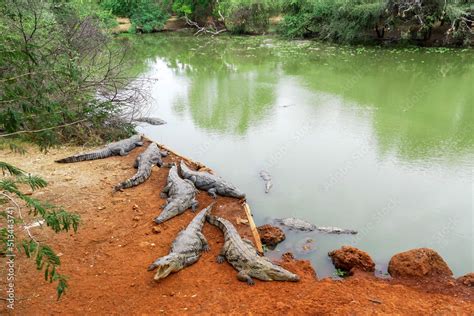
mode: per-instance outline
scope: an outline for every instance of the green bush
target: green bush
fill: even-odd
[[[90,142],[92,138],[109,140],[110,136],[123,137],[130,133],[129,124],[116,123],[117,114],[126,101],[115,96],[108,87],[123,87],[128,82],[121,76],[123,51],[111,47],[109,35],[101,30],[103,25],[93,13],[79,15],[74,2],[6,0],[0,3],[0,84],[0,131],[6,134],[18,135],[38,143],[44,148],[66,140],[81,143]]]
[[[408,0],[283,0],[283,11],[285,15],[283,22],[279,25],[279,33],[291,38],[304,37],[315,37],[321,39],[348,43],[369,41],[377,38],[382,39],[387,29],[400,38],[406,35],[408,40],[417,41],[429,41],[434,28],[440,28],[447,24],[451,25],[449,29],[445,26],[443,30],[447,30],[446,35],[446,42],[464,41],[466,43],[470,43],[472,39],[472,21],[474,9],[472,4],[468,4],[469,0],[422,0],[418,1]]]
[[[160,2],[155,0],[104,0],[100,3],[103,9],[111,10],[109,11],[117,16],[126,17],[130,18],[134,31],[148,33],[161,30],[169,16],[167,12],[167,1]]]
[[[277,10],[278,6],[276,2],[269,0],[229,0],[220,2],[218,8],[224,17],[225,19],[225,25],[228,30],[234,33],[254,34],[266,32],[268,28],[270,15],[278,11]]]
[[[283,9],[286,14],[284,19],[279,27],[279,31],[284,35],[291,38],[300,37],[317,37],[323,39],[345,42],[363,41],[367,36],[366,32],[373,29],[379,20],[384,8],[382,1],[352,0],[285,0],[283,4]]]
[[[136,0],[103,0],[99,3],[104,9],[108,10],[113,14],[120,17],[130,17],[133,10],[136,6]]]
[[[131,16],[130,16],[134,30],[147,33],[162,30],[169,16],[154,0],[139,0],[136,2],[136,6],[131,12]]]
[[[195,21],[202,23],[206,23],[207,19],[213,15],[213,11],[216,5],[216,0],[175,0],[172,5],[172,11],[179,16],[186,16]]]

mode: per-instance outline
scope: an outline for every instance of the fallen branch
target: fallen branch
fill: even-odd
[[[259,234],[257,228],[253,219],[249,205],[245,202],[244,201],[243,206],[248,219],[251,231],[253,235],[255,241],[255,245],[259,253],[262,254],[264,253],[263,248]]]
[[[214,24],[214,28],[213,28],[209,26],[201,26],[196,22],[189,19],[185,14],[184,18],[187,24],[197,29],[196,33],[194,33],[194,36],[197,36],[203,33],[207,33],[212,35],[213,36],[218,35],[222,33],[227,32],[227,30],[225,27],[219,30]],[[223,19],[223,15],[219,13],[222,19]]]
[[[20,134],[27,133],[36,133],[48,130],[65,127],[87,121],[87,119],[84,119],[70,123],[65,124],[57,126],[46,128],[35,130],[30,131],[26,130],[5,134],[0,135],[0,137],[6,137]]]

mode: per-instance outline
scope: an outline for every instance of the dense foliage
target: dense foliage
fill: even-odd
[[[224,23],[228,30],[234,33],[254,34],[263,33],[268,30],[269,23],[269,19],[272,14],[278,14],[278,2],[270,0],[263,0],[259,1],[253,0],[228,0],[219,2],[218,7],[219,12],[221,12],[224,18]]]
[[[2,0],[0,4],[0,82],[0,129],[3,133],[0,137],[11,135],[18,135],[39,143],[44,149],[63,140],[75,141],[83,143],[92,139],[106,139],[125,136],[130,133],[129,126],[117,121],[117,114],[132,98],[132,94],[117,93],[118,88],[126,86],[126,81],[122,76],[121,58],[123,51],[111,47],[108,35],[102,31],[108,22],[107,14],[98,10],[92,10],[92,3],[89,11],[84,3],[78,7],[78,1],[68,1]]]
[[[100,4],[101,7],[120,17],[126,17],[130,18],[134,30],[138,32],[143,32],[147,33],[161,30],[169,16],[168,12],[167,3],[166,1],[146,0],[102,0]]]
[[[217,30],[224,28],[232,33],[259,34],[268,32],[270,16],[284,16],[283,22],[279,26],[280,33],[290,38],[313,37],[321,39],[347,43],[379,40],[412,41],[427,42],[433,39],[440,44],[469,44],[472,40],[472,29],[474,6],[471,0],[173,0],[102,0],[102,6],[117,15],[130,17],[136,30],[149,32],[161,29],[167,17],[172,14],[184,17],[189,25],[197,28],[199,34],[207,28],[213,31],[207,33],[218,34]]]
[[[280,26],[280,32],[289,37],[314,37],[341,42],[358,42],[376,39],[402,39],[418,41],[429,41],[436,30],[441,34],[443,43],[469,43],[472,39],[472,24],[474,8],[474,4],[469,4],[468,0],[375,0],[283,0],[284,21]]]
[[[78,215],[70,213],[61,208],[41,201],[31,197],[20,190],[19,186],[28,186],[32,191],[47,186],[46,181],[41,178],[33,176],[14,166],[0,161],[0,169],[3,175],[0,179],[0,204],[3,208],[0,212],[0,223],[2,224],[0,230],[0,257],[7,256],[15,256],[16,252],[23,252],[26,257],[34,259],[37,270],[43,271],[45,280],[49,282],[57,282],[57,294],[59,299],[66,289],[68,285],[66,276],[61,274],[57,270],[61,263],[59,258],[51,247],[41,241],[37,240],[31,232],[29,227],[24,221],[22,209],[27,209],[29,214],[42,221],[55,232],[69,231],[70,230],[77,231],[80,219]],[[16,232],[25,232],[25,234],[19,236]]]

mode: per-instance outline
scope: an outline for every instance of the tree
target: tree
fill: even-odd
[[[82,143],[94,139],[111,139],[125,136],[131,133],[133,127],[119,118],[127,109],[131,109],[142,100],[143,95],[138,85],[132,86],[124,75],[123,59],[125,52],[122,48],[112,45],[109,34],[104,31],[104,14],[95,13],[92,8],[79,6],[77,1],[1,0],[0,5],[0,103],[0,130],[7,134],[29,131],[40,131],[36,133],[22,133],[23,138],[39,143],[43,149],[65,139]],[[65,126],[59,130],[56,126]]]

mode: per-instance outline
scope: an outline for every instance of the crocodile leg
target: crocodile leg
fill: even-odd
[[[168,193],[171,187],[171,183],[167,184],[161,191],[160,196],[162,198],[166,198],[168,197]]]
[[[139,155],[136,159],[133,166],[136,170],[138,168],[141,156]]]
[[[128,153],[128,151],[127,151],[122,148],[121,147],[118,154],[121,156],[126,156]]]
[[[197,234],[201,241],[203,246],[202,247],[203,251],[207,251],[206,252],[210,250],[209,244],[208,243],[205,237],[202,233],[203,232],[198,232]]]
[[[199,204],[197,200],[193,199],[191,206],[192,212],[195,212]]]
[[[218,198],[217,197],[216,188],[212,188],[208,190],[208,194],[214,199]]]
[[[237,275],[237,279],[240,281],[245,282],[249,285],[254,285],[255,283],[251,277],[249,276],[247,271],[245,270],[241,270]]]
[[[225,254],[226,252],[225,247],[222,247],[219,253],[219,254],[216,259],[217,263],[221,264],[225,262],[226,259]]]

